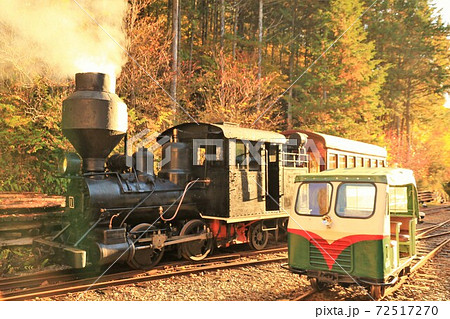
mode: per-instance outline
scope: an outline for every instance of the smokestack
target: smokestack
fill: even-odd
[[[90,72],[88,73],[77,73],[75,77],[76,87],[75,92],[70,95],[63,101],[62,120],[62,127],[63,135],[68,138],[83,160],[83,172],[103,172],[106,158],[125,135],[127,130],[128,117],[126,104],[114,93],[114,86],[111,86],[111,82],[110,78],[107,74]]]

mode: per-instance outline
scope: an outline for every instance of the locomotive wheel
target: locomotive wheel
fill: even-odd
[[[250,226],[248,233],[249,243],[250,247],[255,250],[261,250],[265,248],[267,244],[269,239],[268,232],[263,230],[262,228],[263,224],[261,221]]]
[[[310,278],[310,283],[312,288],[318,291],[322,291],[326,289],[329,285],[326,283],[320,281],[316,278]]]
[[[374,298],[375,300],[379,300],[384,296],[385,290],[385,286],[375,285],[371,285],[370,288],[370,293],[373,299]]]
[[[211,238],[198,240],[187,242],[180,244],[181,255],[188,260],[196,261],[200,261],[207,257],[207,255],[212,253],[214,241],[212,237]],[[192,220],[185,224],[180,232],[180,236],[197,234],[198,235],[203,233],[208,232],[207,225],[203,221],[196,219],[198,220]]]
[[[164,251],[164,247],[160,249],[147,248],[145,249],[138,249],[139,246],[135,245],[135,251],[133,257],[127,262],[129,266],[135,269],[149,269],[153,267],[161,261]],[[136,226],[131,229],[130,233],[144,231],[151,228],[150,224],[143,223]],[[134,242],[137,238],[134,238],[129,235],[130,239]]]

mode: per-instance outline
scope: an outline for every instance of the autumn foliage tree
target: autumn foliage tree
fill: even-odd
[[[245,127],[272,129],[277,129],[284,120],[280,108],[279,95],[283,90],[273,82],[280,75],[277,71],[265,75],[261,80],[261,86],[258,85],[258,68],[250,62],[255,60],[252,55],[240,54],[236,60],[229,56],[219,56],[215,66],[195,76],[191,94],[188,101],[189,105],[188,110],[201,122],[222,122],[226,121],[235,123]],[[261,102],[261,112],[256,112],[259,98]],[[264,110],[268,111],[261,115]]]
[[[330,9],[319,14],[323,16],[321,27],[322,36],[311,47],[313,65],[299,82],[298,88],[300,92],[297,104],[297,118],[301,121],[299,124],[318,131],[336,134],[341,136],[370,142],[379,141],[382,136],[380,117],[383,113],[379,92],[385,76],[384,68],[380,66],[380,60],[375,58],[375,47],[373,42],[367,39],[367,32],[359,18],[363,12],[363,7],[360,1],[350,0],[330,2]]]
[[[126,32],[128,60],[117,80],[117,92],[128,105],[130,135],[146,129],[156,133],[172,125],[188,121],[220,122],[229,121],[248,127],[281,131],[288,127],[308,129],[372,143],[388,148],[390,164],[414,169],[421,188],[439,188],[441,184],[450,180],[449,110],[443,107],[445,93],[450,91],[450,29],[442,20],[430,0],[301,0],[226,0],[193,0],[187,1],[129,0],[124,27]],[[47,78],[30,78],[26,85],[20,81],[24,75],[4,80],[0,88],[0,166],[11,168],[1,170],[0,190],[35,190],[61,193],[63,186],[55,177],[57,157],[70,146],[63,138],[59,127],[61,100],[72,89],[65,80],[56,84]],[[16,57],[13,50],[0,51],[0,62]],[[176,104],[169,94],[176,91]],[[17,63],[17,71],[22,74],[24,69]],[[11,39],[11,30],[3,30]],[[174,30],[178,41],[174,47]],[[175,11],[174,3],[180,7]]]

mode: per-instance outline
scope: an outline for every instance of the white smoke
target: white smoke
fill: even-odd
[[[77,72],[102,72],[117,76],[126,61],[126,54],[118,44],[124,47],[126,38],[123,26],[127,8],[126,0],[24,0],[0,0],[0,77],[12,77],[30,80],[37,75],[41,75],[57,80],[73,76]]]

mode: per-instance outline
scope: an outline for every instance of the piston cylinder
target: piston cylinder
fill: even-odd
[[[93,262],[99,265],[104,265],[111,264],[115,262],[126,262],[132,259],[134,255],[135,251],[135,247],[131,241],[127,241],[127,242],[111,244],[97,243],[97,259]]]
[[[92,258],[94,263],[101,265],[110,264],[116,262],[125,262],[130,260],[134,256],[135,248],[133,242],[127,238],[125,228],[121,228],[117,229],[109,229],[103,231],[103,238],[102,242],[96,242],[96,250]]]

